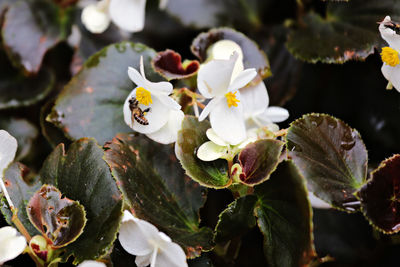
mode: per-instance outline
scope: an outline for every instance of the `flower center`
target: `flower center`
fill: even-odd
[[[153,103],[152,101],[151,94],[150,92],[142,87],[138,87],[136,90],[136,98],[139,102],[139,103],[147,106],[148,105],[151,103]]]
[[[394,67],[400,63],[399,55],[397,51],[394,49],[390,47],[383,47],[380,56],[381,54],[382,61],[390,66]]]
[[[233,92],[228,92],[225,96],[227,100],[228,107],[234,106],[237,107],[238,105],[237,103],[241,101],[236,98],[236,93],[238,92],[231,93]]]

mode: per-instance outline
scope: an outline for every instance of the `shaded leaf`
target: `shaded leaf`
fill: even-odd
[[[135,136],[131,134],[119,134],[110,142],[106,144],[106,160],[115,176],[128,204],[139,218],[149,221],[183,247],[189,257],[196,257],[204,250],[212,249],[211,243],[212,235],[211,229],[204,227],[199,227],[199,210],[205,202],[204,189],[185,175],[174,154],[174,148],[154,142],[143,136]]]
[[[382,21],[387,14],[396,14],[395,9],[398,4],[397,0],[373,0],[369,1],[357,0],[352,0],[347,3],[343,2],[331,2],[327,3],[326,14],[324,17],[311,11],[302,18],[302,24],[296,25],[296,28],[292,29],[288,36],[287,46],[290,52],[298,58],[311,63],[319,62],[328,63],[342,63],[351,60],[363,60],[368,56],[374,52],[374,48],[383,42],[380,36],[376,22]]]
[[[206,121],[199,122],[197,118],[192,116],[186,116],[182,123],[182,128],[178,133],[178,137],[175,146],[176,154],[182,166],[186,170],[186,174],[190,176],[194,180],[204,186],[214,188],[223,188],[229,186],[230,183],[228,175],[228,168],[226,160],[219,159],[215,161],[207,162],[199,159],[196,154],[198,147],[209,140],[206,136],[206,130],[211,128],[210,123]]]
[[[41,132],[42,134],[51,145],[53,148],[58,145],[58,144],[63,143],[67,145],[72,142],[68,139],[67,139],[61,129],[60,129],[46,119],[50,116],[49,114],[51,111],[54,105],[54,99],[50,100],[42,106],[40,113],[40,120]]]
[[[22,1],[20,0],[10,5],[4,19],[4,24],[2,28],[3,43],[9,55],[17,65],[22,65],[27,72],[37,73],[39,70],[46,52],[67,36],[69,29],[70,9],[61,9],[51,1],[46,0],[28,1]]]
[[[67,197],[75,200],[85,207],[87,222],[83,232],[76,241],[70,244],[66,248],[66,252],[63,257],[66,259],[71,255],[75,256],[74,264],[78,264],[84,260],[89,259],[98,258],[105,254],[116,238],[116,235],[122,215],[122,197],[114,179],[111,174],[108,166],[103,159],[104,152],[93,139],[83,138],[71,144],[67,153],[64,150],[64,144],[57,146],[44,163],[40,173],[41,180],[43,184],[51,184],[57,187]]]
[[[128,78],[127,71],[129,66],[139,70],[140,56],[143,56],[146,76],[151,81],[159,81],[160,77],[153,71],[149,61],[156,55],[155,51],[143,45],[124,42],[108,46],[91,57],[85,64],[83,68],[64,88],[58,97],[52,111],[46,119],[61,128],[66,136],[74,140],[83,137],[94,137],[101,144],[112,139],[118,132],[131,132],[131,130],[125,123],[123,119],[123,105],[126,98],[135,87],[132,81]]]
[[[267,56],[265,54],[258,46],[256,43],[241,33],[229,28],[218,28],[212,29],[210,31],[202,33],[195,38],[191,46],[192,53],[199,58],[202,63],[208,58],[208,48],[218,41],[223,40],[231,40],[238,44],[241,48],[243,53],[243,61],[245,69],[250,68],[255,68],[262,78],[266,78],[271,75],[270,67]]]
[[[9,167],[5,172],[4,182],[11,199],[14,205],[18,210],[18,217],[21,222],[27,230],[31,236],[39,234],[38,230],[31,223],[27,214],[26,208],[27,204],[36,191],[41,187],[41,183],[36,180],[31,181],[32,175],[33,175],[28,168],[24,165],[20,163],[12,163]],[[12,214],[4,197],[2,199],[1,211],[8,223],[8,224],[12,225]]]
[[[190,77],[196,74],[200,66],[199,62],[196,60],[185,60],[182,65],[181,59],[181,55],[173,50],[167,49],[167,50],[157,53],[157,55],[152,61],[152,65],[156,71],[168,80],[177,79],[181,79]]]
[[[84,207],[77,202],[62,196],[61,192],[56,187],[49,185],[43,185],[32,197],[28,203],[27,212],[30,220],[33,224],[47,239],[49,244],[54,248],[58,248],[63,247],[77,239],[81,235],[86,222]]]
[[[32,148],[33,142],[37,138],[39,134],[37,128],[33,124],[28,121],[24,119],[16,118],[12,117],[0,116],[0,129],[4,129],[17,139],[18,147],[16,155],[15,161],[22,159],[28,155]]]
[[[238,159],[241,166],[242,171],[239,177],[242,183],[252,186],[263,182],[268,179],[270,175],[276,168],[279,162],[279,159],[284,143],[280,141],[272,139],[263,139],[257,141],[253,143],[248,144],[240,153]]]
[[[383,161],[378,168],[371,173],[371,178],[360,190],[357,195],[361,198],[362,211],[366,217],[375,228],[385,233],[390,234],[396,233],[400,231],[400,175],[399,177],[400,169],[400,155],[397,154]]]
[[[366,148],[358,132],[340,120],[324,114],[308,114],[297,120],[292,123],[289,129],[286,137],[287,141],[288,154],[299,169],[300,173],[306,178],[308,187],[316,196],[336,207],[351,212],[359,209],[359,202],[354,194],[362,185],[365,181],[367,176],[367,167],[368,157]]]
[[[247,196],[237,199],[228,206],[219,216],[219,220],[215,230],[214,238],[215,242],[222,242],[227,241],[244,233],[256,225],[256,220],[254,214],[254,208],[258,198],[252,195],[247,195]]]
[[[289,162],[281,163],[268,181],[260,185],[255,187],[255,195],[259,198],[255,212],[258,219],[257,221],[261,231],[264,235],[264,253],[270,266],[284,267],[289,266],[307,266],[316,256],[313,243],[312,222],[312,211],[307,196],[307,190],[301,177],[293,163]]]

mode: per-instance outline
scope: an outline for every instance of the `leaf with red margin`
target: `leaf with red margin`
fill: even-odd
[[[397,154],[383,161],[378,168],[371,173],[371,179],[362,187],[358,193],[361,201],[362,210],[365,216],[376,229],[387,234],[392,234],[400,231],[400,154]]]
[[[152,61],[152,65],[155,70],[169,81],[175,79],[181,79],[190,77],[196,74],[199,69],[200,65],[197,60],[185,60],[182,65],[181,59],[181,55],[178,53],[170,49],[166,50],[158,53]]]
[[[229,40],[233,41],[238,44],[241,48],[243,53],[243,61],[245,69],[250,68],[255,68],[260,76],[264,79],[271,76],[270,64],[266,55],[258,46],[257,44],[242,33],[229,28],[217,28],[215,29],[211,29],[210,31],[199,34],[193,41],[191,47],[192,53],[199,58],[201,62],[206,61],[208,56],[207,53],[208,48],[217,42],[221,40]]]
[[[83,229],[86,223],[85,211],[83,206],[79,204],[79,202],[71,200],[65,197],[63,199],[61,192],[56,187],[49,185],[43,185],[31,198],[27,207],[27,213],[30,220],[49,242],[53,248],[58,248],[63,247],[76,240],[83,231]]]
[[[279,162],[279,157],[281,153],[284,143],[280,141],[272,139],[263,139],[247,145],[240,153],[238,159],[242,169],[242,173],[238,175],[241,182],[247,185],[252,186],[256,185],[261,183],[268,179],[270,175],[276,168]]]

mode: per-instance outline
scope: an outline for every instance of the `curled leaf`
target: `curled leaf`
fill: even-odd
[[[152,64],[155,70],[168,80],[177,79],[181,79],[190,77],[196,74],[198,70],[200,65],[197,60],[185,60],[182,64],[181,59],[181,55],[173,50],[168,49],[158,53],[154,59],[152,60]]]

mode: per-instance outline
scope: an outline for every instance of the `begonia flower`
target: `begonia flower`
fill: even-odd
[[[84,261],[76,267],[106,267],[106,264],[102,262],[91,260],[86,260]]]
[[[21,235],[19,235],[16,229],[10,226],[6,226],[1,228],[0,229],[0,265],[7,261],[14,259],[24,251],[27,245],[27,243],[25,237]]]
[[[246,139],[246,132],[243,114],[243,106],[240,100],[241,98],[239,89],[247,85],[257,74],[254,68],[240,71],[233,80],[232,74],[239,55],[235,52],[226,60],[214,59],[202,65],[198,73],[197,81],[198,89],[205,98],[211,99],[202,112],[199,117],[199,121],[204,120],[209,114],[211,126],[217,135],[221,137],[230,144],[235,145]]]
[[[177,138],[177,133],[181,127],[181,124],[185,114],[180,110],[181,106],[176,101],[169,96],[173,90],[172,84],[168,82],[152,82],[146,79],[142,57],[140,63],[140,74],[136,69],[129,67],[128,72],[129,77],[137,86],[128,96],[125,101],[123,109],[124,119],[125,123],[135,131],[146,135],[153,140],[160,143],[166,144],[175,142]]]
[[[152,267],[187,267],[186,256],[182,248],[171,240],[167,235],[159,231],[155,226],[148,222],[134,217],[129,211],[125,210],[120,229],[118,238],[123,248],[129,253],[136,256],[135,262],[138,267],[142,267],[150,265]]]
[[[383,64],[381,70],[384,76],[389,82],[387,88],[390,89],[394,86],[400,93],[400,60],[399,56],[400,50],[400,36],[393,28],[395,25],[391,20],[390,16],[386,16],[384,20],[379,24],[379,30],[382,37],[389,45],[389,47],[382,47],[381,57]]]
[[[6,169],[14,159],[16,154],[18,143],[17,145],[17,140],[6,131],[4,130],[0,130],[0,182],[1,190],[4,194],[8,203],[9,203],[10,207],[14,207],[11,200],[5,187],[4,180],[3,182],[4,172]]]
[[[235,146],[231,145],[218,136],[212,128],[211,128],[206,131],[207,136],[210,141],[205,142],[198,148],[197,153],[198,158],[204,161],[212,161],[216,160],[220,158],[230,160],[232,160],[236,154],[248,144],[257,140],[257,137],[253,136],[248,138],[244,141]]]
[[[145,15],[145,10],[146,0],[101,0],[101,1],[90,4],[83,8],[81,19],[85,27],[92,33],[102,33],[107,29],[111,21],[119,27],[119,28],[128,32],[138,32],[144,29]]]

